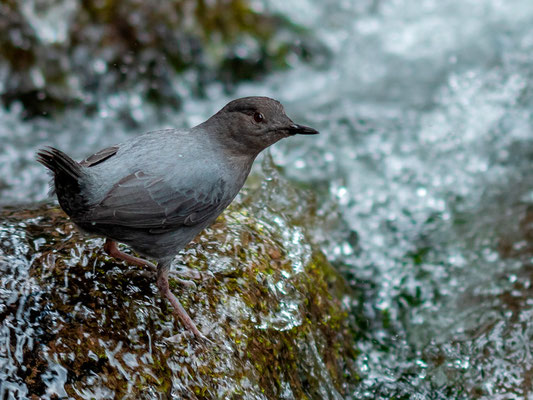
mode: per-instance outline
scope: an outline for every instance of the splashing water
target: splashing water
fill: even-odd
[[[330,258],[362,296],[350,300],[365,332],[358,343],[361,383],[352,398],[388,399],[393,396],[409,398],[530,398],[533,366],[529,343],[532,339],[531,262],[533,231],[533,178],[531,171],[533,156],[533,91],[531,86],[533,65],[533,6],[529,0],[443,1],[382,1],[342,2],[308,0],[295,6],[284,1],[258,2],[256,6],[282,13],[308,27],[331,48],[332,55],[328,65],[303,65],[295,62],[291,71],[276,74],[261,83],[242,84],[232,97],[265,94],[282,100],[293,120],[315,126],[322,134],[310,140],[290,138],[271,149],[275,161],[293,181],[316,187],[325,224],[314,231]],[[209,102],[190,99],[184,103],[183,112],[162,120],[140,99],[130,105],[140,127],[133,132],[116,120],[115,105],[127,100],[110,101],[94,119],[72,113],[59,121],[20,122],[16,109],[1,112],[0,184],[3,202],[43,200],[46,194],[46,173],[30,160],[39,143],[56,144],[80,157],[146,129],[196,124],[214,112],[229,99],[217,83],[207,88]]]

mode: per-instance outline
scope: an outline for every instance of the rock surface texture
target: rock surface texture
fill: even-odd
[[[293,213],[279,209],[277,215],[255,199],[269,190],[264,187],[251,195],[243,196],[207,230],[185,249],[174,264],[175,268],[183,266],[199,273],[202,279],[196,281],[196,287],[183,287],[170,279],[173,290],[213,343],[199,344],[194,342],[165,308],[171,307],[154,294],[157,290],[154,279],[138,269],[111,260],[101,251],[102,239],[82,237],[58,207],[46,205],[28,210],[4,210],[0,215],[0,397],[31,398],[85,398],[276,399],[338,399],[344,397],[356,381],[353,364],[355,331],[342,301],[347,294],[345,283],[323,256],[307,240],[304,227],[298,225]],[[288,199],[287,210],[295,205]]]

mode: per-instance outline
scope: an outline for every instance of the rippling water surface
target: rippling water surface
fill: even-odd
[[[274,74],[260,83],[243,84],[229,97],[216,83],[207,88],[208,100],[188,99],[179,114],[154,109],[134,94],[119,94],[109,99],[96,116],[89,118],[72,112],[59,120],[20,122],[17,107],[0,111],[0,191],[2,204],[45,200],[47,175],[33,160],[34,149],[43,144],[54,144],[80,158],[102,147],[150,129],[172,126],[191,126],[205,119],[233,97],[248,95],[267,95],[280,99],[293,119],[320,129],[320,137],[287,139],[271,149],[275,160],[292,181],[315,188],[329,230],[317,229],[315,234],[331,259],[362,295],[353,299],[353,309],[359,311],[363,336],[358,344],[361,382],[352,398],[480,398],[495,399],[532,398],[533,364],[530,346],[533,334],[532,260],[533,246],[533,4],[530,0],[440,1],[307,1],[298,2],[270,1],[256,5],[284,15],[309,29],[330,48],[331,57],[324,62],[307,65],[294,61],[291,71]],[[118,121],[118,110],[127,107],[137,125],[133,129]]]

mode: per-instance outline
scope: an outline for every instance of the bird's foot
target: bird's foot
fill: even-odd
[[[186,331],[176,334],[164,339],[163,340],[168,343],[177,344],[181,344],[184,336],[189,336],[201,344],[204,344],[215,345],[215,343],[204,335],[202,334],[198,335],[186,330]]]
[[[194,281],[206,281],[214,278],[214,275],[210,272],[202,272],[189,268],[182,266],[178,266],[175,271],[170,273],[173,279],[179,282],[180,284],[190,288],[196,289],[197,285]]]
[[[202,333],[196,326],[194,322],[185,310],[179,301],[176,297],[170,290],[168,280],[168,267],[165,266],[158,271],[157,285],[162,295],[168,299],[174,308],[173,313],[180,320],[187,330],[189,332],[194,335],[195,338],[204,341],[211,342]]]
[[[177,308],[174,301],[169,298],[174,308],[174,315],[177,316],[185,327],[185,334],[190,335],[196,340],[200,342],[211,344],[215,344],[209,339],[200,331],[184,309],[174,296],[172,293],[171,293],[177,303]]]
[[[197,280],[206,281],[214,278],[214,274],[208,271],[200,271],[182,266],[178,266],[173,274],[177,275],[181,278],[191,280]]]
[[[175,280],[180,284],[187,287],[192,289],[196,289],[197,287],[196,283],[190,280],[186,279],[181,279],[180,277],[174,276],[175,277],[171,277]]]

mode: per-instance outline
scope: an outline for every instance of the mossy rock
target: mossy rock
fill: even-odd
[[[170,277],[172,289],[199,327],[213,343],[198,343],[185,333],[180,323],[172,316],[170,304],[160,297],[152,277],[143,276],[140,270],[107,257],[102,250],[103,239],[82,237],[61,210],[51,204],[24,210],[4,210],[0,215],[0,380],[1,392],[29,398],[116,398],[139,399],[166,398],[195,399],[340,399],[355,385],[355,328],[350,324],[344,300],[348,289],[340,276],[306,238],[305,229],[294,224],[288,213],[274,214],[265,207],[252,208],[249,200],[236,202],[208,229],[184,250],[175,263],[199,271],[203,276],[195,288],[183,287]]]
[[[112,104],[135,97],[178,108],[183,92],[201,94],[206,84],[216,81],[224,83],[227,89],[239,81],[259,78],[273,70],[286,67],[291,59],[309,60],[325,51],[325,47],[299,27],[282,17],[259,12],[246,0],[213,1],[193,0],[150,2],[135,0],[89,0],[77,2],[62,0],[51,0],[20,2],[8,0],[0,3],[0,66],[5,65],[2,101],[9,107],[14,101],[23,104],[25,116],[50,115],[68,106],[83,106],[90,110],[97,109],[102,100],[113,96]],[[181,80],[176,77],[186,72],[188,76]]]

